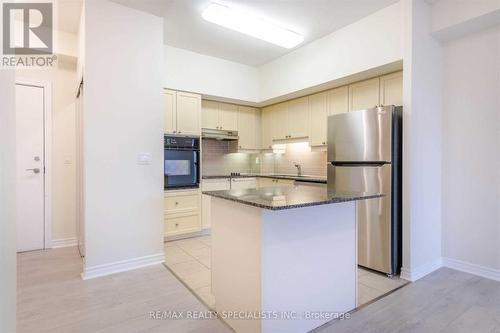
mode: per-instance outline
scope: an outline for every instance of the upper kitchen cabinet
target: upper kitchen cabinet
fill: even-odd
[[[338,114],[345,113],[349,111],[349,86],[344,86],[328,91],[328,115],[333,115]]]
[[[361,110],[375,107],[380,104],[379,98],[380,98],[380,78],[375,78],[356,83],[349,86],[349,111]]]
[[[218,129],[219,123],[219,103],[214,101],[204,100],[202,100],[202,128],[213,129]]]
[[[272,140],[284,140],[288,138],[288,122],[287,103],[280,103],[275,105],[274,105],[272,109],[273,117],[271,127],[272,125]]]
[[[201,96],[199,95],[185,92],[181,92],[164,89],[163,94],[165,120],[164,129],[165,133],[170,134],[195,135],[201,135]]]
[[[326,145],[327,129],[328,103],[328,92],[323,92],[309,96],[309,142],[310,146],[317,146]]]
[[[184,92],[177,92],[176,104],[177,108],[177,134],[196,135],[201,135],[201,96],[197,94],[188,93]]]
[[[244,106],[238,106],[238,137],[239,135],[238,148],[240,150],[257,150],[261,148],[260,139],[261,136],[260,131],[261,126],[260,125],[261,119],[260,114],[260,110],[256,108]]]
[[[273,127],[273,117],[274,115],[273,110],[273,106],[269,106],[271,107],[266,107],[262,109],[261,116],[261,148],[266,150],[267,149],[272,149]]]
[[[309,97],[308,96],[285,102],[274,105],[272,111],[273,115],[272,130],[272,140],[285,140],[297,138],[307,138],[309,130]]]
[[[176,99],[176,92],[171,90],[167,90],[165,89],[162,95],[163,99],[164,113],[164,132],[170,134],[174,134],[177,129],[176,125],[177,125]]]
[[[232,104],[224,103],[213,101],[204,100],[202,103],[202,127],[208,129],[223,130],[232,131],[236,131],[238,127],[238,106]]]
[[[398,106],[403,104],[403,72],[397,72],[380,77],[380,103],[382,106],[391,105],[396,105]]]
[[[219,125],[221,130],[236,131],[238,127],[238,106],[233,104],[219,103]]]
[[[288,106],[287,110],[288,116],[288,138],[303,138],[308,137],[309,111],[309,97],[307,96],[301,98],[295,99],[288,102]]]

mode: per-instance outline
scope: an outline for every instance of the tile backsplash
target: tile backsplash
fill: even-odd
[[[285,153],[281,154],[263,154],[261,166],[261,172],[264,173],[289,174],[297,174],[297,169],[294,165],[295,162],[301,165],[302,174],[307,175],[322,176],[326,177],[327,173],[327,156],[326,151],[313,151],[312,152],[307,142],[296,143],[286,144]]]
[[[208,140],[204,139],[202,142],[202,171],[203,175],[224,175],[233,172],[247,173],[280,174],[294,174],[298,171],[294,166],[294,162],[301,164],[302,174],[307,175],[322,176],[326,177],[327,171],[327,155],[325,151],[312,151],[307,143],[297,143],[287,144],[284,153],[268,153],[262,154],[232,153],[231,142],[226,141]]]
[[[221,141],[209,139],[202,139],[202,175],[227,175],[232,172],[249,173],[251,172],[250,154],[242,153],[232,153],[232,141]]]

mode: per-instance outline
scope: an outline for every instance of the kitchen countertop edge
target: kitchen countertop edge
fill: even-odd
[[[279,206],[275,206],[263,203],[253,201],[246,199],[240,199],[236,197],[232,196],[227,193],[229,191],[204,191],[201,193],[211,196],[252,206],[256,207],[275,211],[282,210],[306,207],[330,204],[340,203],[352,201],[356,201],[383,197],[383,194],[363,194],[347,196],[338,196],[327,199],[300,203],[287,204]]]

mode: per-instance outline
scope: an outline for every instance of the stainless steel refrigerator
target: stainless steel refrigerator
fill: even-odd
[[[383,193],[384,197],[357,202],[358,242],[358,264],[365,267],[391,275],[398,274],[401,266],[401,249],[402,237],[401,233],[402,177],[402,107],[387,106],[328,116],[328,188],[337,191],[359,191]]]

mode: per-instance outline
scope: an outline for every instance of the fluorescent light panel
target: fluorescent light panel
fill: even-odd
[[[212,3],[203,11],[202,16],[205,20],[242,33],[268,42],[286,48],[293,48],[304,41],[304,37],[298,33],[282,28],[255,15],[232,8],[216,3]]]

